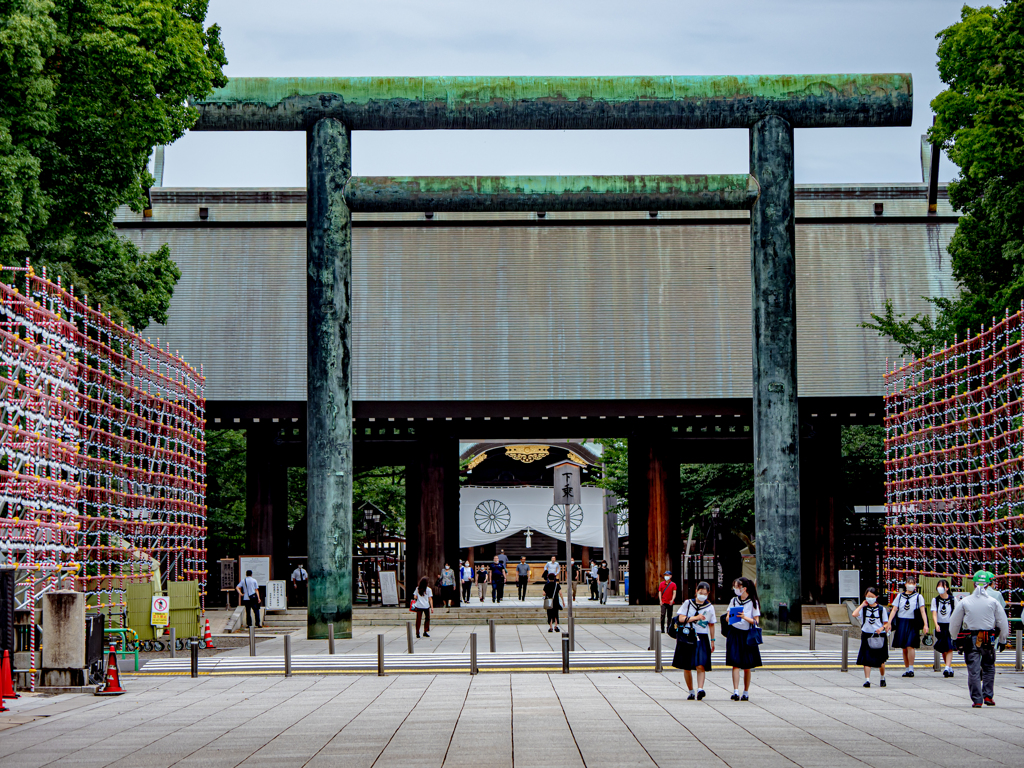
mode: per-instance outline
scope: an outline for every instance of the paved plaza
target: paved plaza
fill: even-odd
[[[730,701],[728,670],[716,670],[709,675],[705,702],[687,702],[682,674],[672,669],[664,674],[648,673],[432,675],[273,676],[125,677],[128,694],[114,699],[71,694],[47,699],[27,695],[11,705],[25,723],[0,731],[0,767],[22,768],[49,766],[152,768],[172,765],[211,768],[234,766],[342,766],[346,768],[444,766],[753,766],[802,766],[902,768],[1024,765],[1024,675],[1001,673],[997,676],[997,707],[971,710],[963,676],[948,680],[927,671],[908,681],[891,672],[889,688],[862,689],[860,672],[757,670],[750,703]]]

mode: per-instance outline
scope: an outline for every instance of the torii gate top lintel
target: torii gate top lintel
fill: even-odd
[[[749,128],[768,115],[780,116],[795,128],[828,127],[910,126],[912,118],[913,96],[912,75],[905,73],[875,74],[748,75],[744,76],[488,77],[232,78],[225,87],[194,103],[201,115],[192,130],[266,131],[293,131],[310,129],[320,118],[336,118],[352,130],[504,129],[508,130]]]

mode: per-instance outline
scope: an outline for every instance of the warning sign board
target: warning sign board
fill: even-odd
[[[164,596],[155,596],[152,598],[151,619],[151,626],[166,627],[169,623],[169,598]]]

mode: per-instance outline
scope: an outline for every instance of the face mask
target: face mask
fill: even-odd
[[[876,602],[877,598],[872,596],[870,596],[866,598],[866,602],[870,605],[874,605]]]
[[[742,595],[742,589],[738,588],[734,588],[733,590],[735,595],[738,597]]]
[[[916,590],[916,585],[912,584],[905,584],[905,589],[907,593],[912,593]]]
[[[698,603],[702,603],[706,601],[707,597],[705,594],[698,593],[696,596],[696,600]]]
[[[946,593],[946,589],[943,587],[937,587],[937,592],[939,595],[943,595]]]

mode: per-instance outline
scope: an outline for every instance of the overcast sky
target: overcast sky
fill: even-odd
[[[960,0],[676,0],[669,2],[438,0],[431,2],[400,0],[294,0],[211,0],[207,22],[221,25],[229,62],[227,76],[508,75],[669,75],[888,72],[911,72],[914,79],[914,124],[911,128],[805,129],[796,132],[796,179],[798,183],[920,182],[919,140],[931,120],[929,102],[942,88],[935,69],[936,33],[959,19]],[[357,175],[623,174],[636,173],[732,173],[748,171],[746,131],[519,131],[356,132],[353,139],[353,172]],[[195,133],[185,136],[167,150],[164,186],[305,186],[303,136],[298,133]],[[950,179],[956,169],[943,159],[940,179]]]

